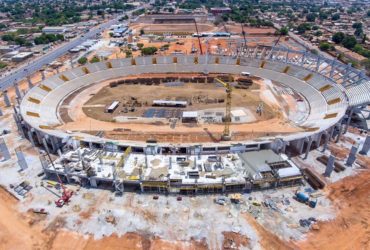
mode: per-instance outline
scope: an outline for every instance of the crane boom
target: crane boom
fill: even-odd
[[[197,34],[198,41],[199,47],[201,54],[202,56],[203,54],[203,52],[200,38],[198,28],[197,23],[194,17],[193,21],[194,19],[194,22]]]
[[[226,91],[226,100],[224,124],[224,130],[222,136],[222,140],[231,140],[230,128],[231,118],[231,104],[232,98],[231,94],[232,92],[232,88],[229,82],[225,82],[217,78],[215,78],[216,81],[220,83],[225,87]]]

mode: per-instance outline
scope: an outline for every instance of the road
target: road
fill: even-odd
[[[52,62],[56,59],[68,52],[71,49],[81,44],[85,41],[89,39],[93,38],[99,33],[110,27],[112,24],[117,24],[119,19],[123,15],[120,15],[113,19],[99,25],[77,38],[72,40],[66,44],[61,46],[38,58],[26,65],[20,67],[15,71],[8,75],[0,79],[0,90],[3,91],[7,89],[15,83],[41,69],[43,66]],[[135,11],[145,7],[141,7],[125,13],[129,16]]]

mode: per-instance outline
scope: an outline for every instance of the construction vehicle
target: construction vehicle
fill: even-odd
[[[220,83],[225,87],[226,91],[226,104],[225,108],[226,108],[224,120],[224,128],[223,133],[221,137],[221,140],[226,141],[230,141],[231,139],[230,129],[231,117],[231,105],[232,97],[231,95],[232,91],[232,87],[230,83],[229,82],[225,82],[217,78],[215,78],[216,81]]]
[[[300,202],[306,204],[312,208],[315,208],[317,204],[317,199],[315,200],[310,200],[309,196],[302,192],[296,192],[294,198],[295,199]]]
[[[62,207],[66,204],[68,204],[73,194],[73,190],[69,190],[64,186],[62,181],[59,175],[51,158],[49,153],[46,150],[46,155],[48,156],[49,160],[55,171],[57,176],[58,182],[63,191],[62,190],[62,195],[59,199],[55,201],[56,206],[58,207]],[[52,185],[54,183],[50,182],[48,184]]]

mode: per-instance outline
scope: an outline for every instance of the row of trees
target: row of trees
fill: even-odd
[[[9,32],[4,34],[1,38],[3,41],[12,42],[15,44],[22,46],[32,46],[32,42],[20,36],[21,35],[17,32]],[[53,34],[43,34],[40,36],[35,38],[33,41],[36,45],[41,44],[47,44],[58,41],[62,41],[64,40],[64,36],[60,34],[55,35]]]

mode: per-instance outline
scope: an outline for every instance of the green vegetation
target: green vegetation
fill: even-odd
[[[337,43],[335,44],[340,44],[343,40],[345,38],[345,34],[342,32],[339,32],[335,33],[332,37],[333,42]]]
[[[333,46],[328,43],[324,42],[321,42],[319,46],[320,50],[324,51],[328,51],[333,49]]]
[[[125,52],[126,58],[132,57],[132,51],[130,50],[126,50]]]
[[[144,46],[144,44],[142,43],[137,43],[137,47],[141,50]]]
[[[99,57],[95,56],[88,62],[93,63],[95,63],[100,62],[100,61]]]
[[[308,23],[304,23],[300,24],[297,28],[298,33],[300,34],[304,34],[306,31],[311,30],[311,25]]]
[[[86,57],[82,57],[78,59],[78,63],[82,65],[86,64],[88,60]]]
[[[51,34],[43,34],[40,36],[35,38],[34,41],[36,45],[41,44],[47,44],[58,41],[64,41],[64,36],[60,34],[55,34],[57,35]]]
[[[144,47],[146,48],[142,48],[141,51],[142,55],[152,55],[156,53],[158,49],[155,47]]]
[[[357,41],[355,37],[354,36],[350,36],[346,35],[342,42],[342,44],[345,48],[349,49],[353,49],[357,43]]]
[[[7,66],[7,64],[3,62],[0,61],[0,69],[6,68]]]

